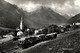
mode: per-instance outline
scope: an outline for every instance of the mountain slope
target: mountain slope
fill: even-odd
[[[17,6],[10,4],[3,0],[0,0],[0,27],[6,27],[11,28],[15,28],[19,25],[20,19],[20,15],[15,11],[18,10]]]
[[[76,22],[80,22],[80,13],[76,15],[70,19],[69,18],[69,23],[71,23],[71,24]]]
[[[67,19],[55,12],[49,8],[46,7],[42,7],[37,10],[31,13],[28,13],[26,16],[26,18],[24,18],[25,22],[24,21],[25,25],[28,25],[29,24],[29,26],[35,28],[39,28],[45,25],[55,24],[60,25],[61,24],[65,24],[67,21]],[[26,14],[26,13],[25,12],[25,14]],[[27,24],[27,23],[28,23],[28,24]]]

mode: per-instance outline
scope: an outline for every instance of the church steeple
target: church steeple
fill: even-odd
[[[21,15],[20,27],[20,30],[23,30],[23,20]]]

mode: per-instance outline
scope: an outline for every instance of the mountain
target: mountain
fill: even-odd
[[[17,13],[18,7],[7,2],[3,0],[0,0],[0,27],[15,28],[19,25],[20,19],[20,15]]]
[[[30,13],[19,9],[16,5],[13,5],[3,0],[0,0],[0,26],[3,27],[11,28],[15,28],[19,26],[20,18],[20,14],[22,15],[23,15],[23,22],[25,26],[36,28],[40,28],[45,25],[45,26],[53,24],[55,24],[59,25],[67,23],[67,19],[64,17],[55,12],[49,8],[45,7],[42,7],[33,12],[30,12]],[[17,11],[21,12],[20,13],[19,15],[19,13]]]
[[[45,26],[53,24],[55,24],[59,25],[67,23],[67,19],[59,14],[55,12],[51,9],[46,7],[42,7],[33,12],[29,13],[23,13],[26,15],[26,19],[25,17],[24,20],[26,22],[24,22],[26,26],[27,26],[35,28],[40,28],[45,25]]]
[[[66,19],[70,19],[72,17],[66,14],[63,15]]]
[[[80,13],[76,15],[67,21],[69,21],[69,23],[71,23],[71,24],[76,22],[80,22]]]

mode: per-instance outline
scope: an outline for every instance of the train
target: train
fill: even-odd
[[[40,42],[48,40],[53,39],[57,37],[57,33],[53,33],[49,34],[42,34],[34,36],[31,36],[29,37],[23,39],[25,40],[19,39],[18,47],[19,45],[19,47],[25,49],[23,48],[27,48]]]

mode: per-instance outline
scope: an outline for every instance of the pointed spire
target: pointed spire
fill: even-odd
[[[20,27],[21,31],[23,28],[23,24],[22,17],[21,15]]]

